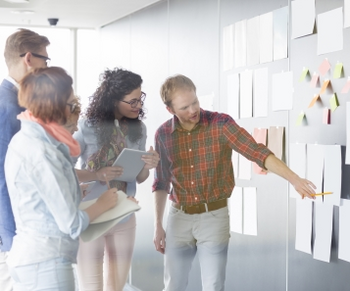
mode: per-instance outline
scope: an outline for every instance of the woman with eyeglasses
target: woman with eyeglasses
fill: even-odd
[[[81,199],[81,191],[70,156],[80,156],[80,147],[78,142],[74,140],[70,132],[63,127],[70,118],[72,113],[70,104],[75,100],[72,88],[72,79],[61,67],[34,69],[21,80],[18,98],[19,105],[28,109],[17,116],[21,123],[21,129],[12,139],[9,145],[5,162],[5,169],[6,179],[17,229],[7,262],[10,267],[10,272],[14,282],[14,290],[74,290],[75,286],[72,264],[76,262],[78,247],[78,237],[87,227],[90,222],[109,209],[116,205],[118,197],[116,188],[111,189],[102,194],[94,204],[84,211],[78,209]]]
[[[67,119],[65,124],[63,126],[73,135],[78,129],[77,125],[81,111],[81,104],[79,98],[80,97],[75,96],[75,98],[70,102],[72,103],[67,103],[67,107],[68,105],[70,109],[70,113],[71,113]]]
[[[142,158],[145,163],[144,167],[136,177],[136,181],[129,183],[113,180],[122,174],[123,169],[119,167],[111,167],[123,148],[130,148],[144,151],[147,137],[146,127],[142,120],[145,113],[143,107],[146,94],[141,91],[142,78],[133,72],[117,68],[113,70],[106,70],[101,76],[100,85],[90,99],[90,103],[86,112],[86,118],[78,121],[78,130],[73,137],[78,141],[81,147],[81,171],[77,170],[79,178],[81,182],[96,180],[98,181],[85,199],[89,200],[97,197],[106,186],[106,180],[112,185],[125,192],[132,200],[135,195],[136,184],[145,181],[149,175],[149,170],[157,166],[160,156],[150,147],[149,152],[153,155],[146,155]],[[80,241],[77,261],[77,265],[80,290],[96,290],[121,291],[125,285],[129,271],[134,246],[136,225],[135,215],[131,214],[98,239],[88,242]]]

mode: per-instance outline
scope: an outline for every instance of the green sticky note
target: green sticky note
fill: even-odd
[[[343,64],[341,63],[337,63],[334,70],[333,77],[333,78],[337,79],[341,77],[342,72],[343,68]]]
[[[330,101],[331,108],[332,112],[339,106],[339,104],[336,93],[334,93],[331,98]]]
[[[305,115],[303,111],[298,115],[298,117],[296,123],[297,126],[301,125],[304,117]]]
[[[307,75],[309,71],[308,68],[304,68],[301,75],[299,79],[299,82],[303,81]]]

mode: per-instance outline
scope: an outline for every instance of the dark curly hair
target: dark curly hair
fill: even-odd
[[[114,114],[115,102],[123,100],[126,95],[130,94],[133,90],[137,89],[141,86],[142,82],[141,76],[130,71],[117,68],[112,70],[106,69],[100,76],[100,85],[90,98],[90,103],[86,111],[86,116],[89,123],[95,126],[99,145],[103,145],[109,142],[113,131],[115,115]],[[145,113],[143,107],[140,110],[138,118],[134,119],[123,117],[121,121],[122,124],[126,124],[127,134],[131,142],[136,142],[142,138],[142,125],[141,121]]]

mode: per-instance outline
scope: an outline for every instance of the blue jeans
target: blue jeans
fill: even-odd
[[[10,267],[10,273],[14,281],[14,287],[13,291],[37,291],[41,290],[50,291],[75,291],[75,284],[72,265],[70,262],[62,258],[57,258],[51,260],[29,265],[14,267],[15,268]]]
[[[188,283],[188,277],[194,257],[197,252],[201,270],[202,286],[203,291],[224,291],[228,246],[230,234],[228,207],[200,214],[185,214],[183,211],[170,207],[168,218],[166,234],[165,263],[164,275],[165,279],[165,291],[184,291]]]

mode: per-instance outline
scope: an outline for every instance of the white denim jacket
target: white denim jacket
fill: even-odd
[[[5,171],[6,179],[17,229],[7,263],[12,266],[17,266],[37,263],[55,258],[62,257],[72,262],[76,262],[76,256],[79,242],[78,238],[81,232],[87,228],[89,221],[87,213],[78,209],[81,198],[81,192],[69,153],[68,147],[55,139],[45,131],[43,127],[32,121],[21,121],[21,130],[14,136],[9,145],[5,162]]]

